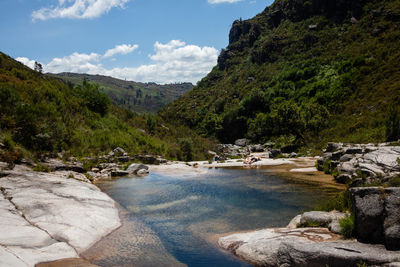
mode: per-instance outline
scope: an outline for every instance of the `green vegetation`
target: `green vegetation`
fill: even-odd
[[[354,219],[355,221],[354,215],[349,215],[351,216],[347,216],[341,219],[339,219],[339,224],[341,228],[341,233],[345,238],[349,238],[353,237],[354,227]]]
[[[246,137],[257,143],[263,143],[267,141],[287,140],[288,144],[296,148],[307,146],[313,148],[321,148],[329,141],[354,142],[379,142],[399,138],[400,74],[400,30],[397,26],[400,12],[400,0],[371,0],[363,1],[359,9],[353,10],[356,21],[351,22],[352,12],[343,5],[336,7],[325,7],[326,2],[300,0],[292,1],[276,0],[274,4],[252,19],[235,21],[232,27],[229,46],[221,52],[217,66],[188,93],[162,109],[159,113],[164,119],[172,122],[177,121],[190,127],[203,136],[214,137],[225,143],[231,143],[236,139]]]
[[[107,95],[111,99],[114,104],[137,113],[154,113],[161,108],[179,97],[194,87],[191,83],[182,83],[161,85],[154,83],[142,83],[122,80],[100,75],[95,75],[71,73],[61,73],[59,74],[50,74],[50,76],[57,77],[74,86],[81,85],[84,80],[86,80],[98,85],[99,90]]]
[[[332,198],[325,201],[325,202],[318,205],[315,210],[326,211],[330,211],[334,210],[338,211],[343,212],[349,211],[351,207],[351,203],[350,194],[348,190],[346,190],[336,195]]]
[[[213,145],[210,141],[200,137],[184,126],[171,127],[159,118],[151,115],[136,115],[132,112],[113,105],[108,97],[101,92],[98,85],[92,84],[85,80],[79,85],[67,84],[60,80],[30,69],[0,52],[0,142],[4,144],[4,149],[0,151],[0,160],[8,162],[12,164],[21,160],[22,156],[31,156],[36,159],[46,154],[57,152],[63,152],[65,158],[71,155],[79,157],[104,154],[117,147],[121,147],[132,155],[139,154],[156,154],[172,159],[186,160],[190,157],[194,159],[208,159],[207,151],[211,149]],[[191,146],[183,146],[179,138],[184,138]]]

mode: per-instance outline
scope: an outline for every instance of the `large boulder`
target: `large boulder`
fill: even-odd
[[[131,164],[127,169],[126,171],[133,174],[140,175],[142,175],[141,176],[149,173],[149,167],[145,165],[141,164]]]
[[[400,250],[400,188],[361,187],[360,187],[350,189],[353,207],[353,213],[355,216],[355,232],[358,239],[363,242],[385,244],[386,248],[392,250]]]
[[[386,216],[384,220],[384,229],[385,243],[387,248],[391,250],[400,250],[400,188],[387,188],[385,191],[385,212],[384,210]]]
[[[235,234],[220,238],[217,243],[223,248],[233,253],[239,257],[257,266],[275,266],[279,267],[300,266],[304,267],[309,266],[328,266],[332,267],[353,266],[357,266],[361,261],[369,265],[382,265],[400,261],[400,253],[385,250],[384,246],[378,245],[363,244],[353,240],[343,240],[337,235],[330,232],[325,228],[300,228],[296,229],[280,228],[276,229],[265,229],[252,232]]]

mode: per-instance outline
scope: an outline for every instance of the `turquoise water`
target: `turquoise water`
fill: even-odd
[[[126,219],[139,220],[152,229],[158,236],[169,253],[179,261],[190,266],[249,266],[248,264],[217,248],[215,244],[217,234],[270,227],[281,227],[286,225],[290,219],[303,210],[310,209],[329,194],[320,187],[296,183],[274,175],[266,170],[258,169],[217,169],[209,171],[208,175],[196,176],[178,177],[154,173],[144,178],[122,178],[99,186],[129,212]],[[118,256],[112,263],[118,267]]]

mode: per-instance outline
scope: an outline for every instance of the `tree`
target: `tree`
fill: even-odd
[[[34,70],[40,73],[44,72],[43,71],[43,67],[42,64],[35,61],[34,66]]]

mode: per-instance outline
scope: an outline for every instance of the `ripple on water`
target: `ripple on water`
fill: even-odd
[[[180,178],[153,173],[144,179],[122,178],[111,183],[101,184],[100,187],[126,209],[124,226],[89,251],[85,255],[95,263],[104,266],[177,266],[181,263],[191,266],[247,266],[249,265],[229,254],[216,248],[215,239],[218,234],[270,227],[284,226],[295,215],[301,211],[312,207],[330,193],[317,185],[300,183],[272,175],[269,170],[257,169],[220,169],[208,171],[203,177],[187,177]]]

